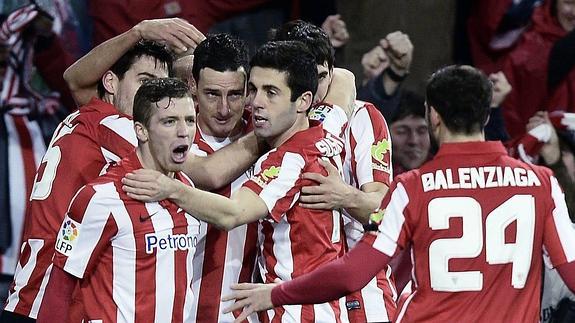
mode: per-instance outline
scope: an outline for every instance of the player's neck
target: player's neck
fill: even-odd
[[[453,133],[448,130],[440,131],[438,141],[440,145],[444,143],[457,143],[462,142],[481,141],[485,141],[484,133],[480,132],[469,134]]]
[[[281,134],[273,138],[266,140],[268,145],[273,148],[277,148],[284,143],[299,131],[305,130],[309,128],[309,121],[307,117],[307,114],[303,113],[304,114],[299,114],[296,120],[292,126]]]
[[[136,153],[141,165],[143,169],[148,169],[155,170],[171,178],[175,178],[175,173],[164,169],[160,166],[156,159],[154,158],[149,149],[146,145],[139,145],[136,149]]]

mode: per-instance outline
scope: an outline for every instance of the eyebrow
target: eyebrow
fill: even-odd
[[[141,72],[137,74],[139,75],[137,76],[147,76],[151,78],[157,78],[157,76],[151,73],[147,72]]]
[[[278,92],[281,92],[281,90],[277,87],[273,85],[264,85],[263,84],[262,89],[267,90],[274,90]]]

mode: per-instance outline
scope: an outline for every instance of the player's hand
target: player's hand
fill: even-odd
[[[122,180],[122,188],[127,194],[131,198],[144,202],[154,202],[163,200],[169,198],[171,194],[177,190],[177,181],[174,180],[155,170],[147,169],[139,169],[125,175],[125,176]]]
[[[389,65],[389,59],[383,48],[379,44],[369,51],[362,56],[361,64],[363,68],[364,80],[367,81],[380,75]]]
[[[201,41],[203,41],[206,37],[196,28],[185,20],[178,18],[167,18],[163,19],[144,20],[132,28],[139,34],[141,38],[165,43],[173,49],[176,53],[180,54],[193,51]]]
[[[313,186],[306,186],[302,188],[299,200],[302,207],[313,209],[336,209],[344,207],[344,206],[349,195],[348,193],[349,187],[343,180],[336,167],[329,162],[328,161],[320,160],[321,165],[327,170],[328,174],[327,177],[317,173],[303,173],[302,178],[312,180],[320,184]]]
[[[503,72],[499,71],[500,72],[494,73],[489,75],[489,79],[493,84],[493,94],[491,102],[491,107],[499,107],[509,93],[512,89],[511,85],[508,81]]]
[[[348,42],[349,38],[349,34],[347,30],[345,22],[341,18],[340,14],[328,16],[322,24],[321,28],[326,32],[329,37],[331,44],[334,48],[338,48],[344,45]]]
[[[539,153],[541,157],[545,160],[546,164],[550,165],[556,163],[561,157],[561,151],[557,134],[555,129],[552,124],[546,111],[538,111],[530,118],[526,127],[526,130],[529,131],[541,125],[546,124],[551,128],[551,135],[549,140],[544,143]]]
[[[231,286],[232,293],[223,297],[222,301],[228,301],[235,300],[234,304],[224,310],[224,313],[229,313],[243,308],[242,312],[234,321],[234,323],[242,323],[247,317],[253,313],[273,308],[273,304],[271,300],[271,293],[273,288],[278,285],[277,283],[271,284],[263,284],[243,283],[241,284],[235,284]]]
[[[380,45],[384,50],[389,58],[389,67],[392,68],[395,73],[399,75],[403,75],[409,72],[410,67],[412,60],[414,47],[410,40],[408,35],[400,31],[396,31],[387,35],[384,39],[380,40]]]

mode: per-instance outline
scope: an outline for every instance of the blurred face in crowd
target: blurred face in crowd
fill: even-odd
[[[203,68],[200,72],[197,87],[197,98],[199,110],[198,119],[198,124],[201,130],[207,134],[214,137],[223,138],[235,135],[240,132],[243,125],[239,122],[243,114],[246,98],[245,81],[247,76],[243,68],[233,71],[219,72],[210,68]]]
[[[430,148],[430,137],[427,123],[425,119],[418,116],[410,115],[402,119],[398,120],[391,124],[391,131],[393,146],[393,159],[394,163],[399,163],[400,166],[406,170],[418,168],[428,159]]]
[[[314,104],[320,102],[324,100],[328,92],[332,79],[333,73],[333,69],[331,70],[329,69],[327,61],[322,65],[317,65],[318,75],[318,86],[314,100]]]
[[[568,32],[572,31],[575,27],[575,0],[556,0],[557,18],[561,26]]]
[[[168,70],[166,65],[158,62],[155,58],[148,56],[141,56],[135,60],[131,67],[127,70],[122,79],[119,79],[114,73],[113,87],[114,95],[113,102],[114,106],[121,112],[125,114],[132,115],[133,103],[135,95],[140,86],[147,80],[154,78],[164,78],[168,77]]]

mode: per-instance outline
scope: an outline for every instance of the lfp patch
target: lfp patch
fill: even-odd
[[[67,214],[59,231],[56,243],[56,250],[64,255],[69,256],[72,252],[80,234],[80,228],[81,224],[77,222],[70,218]]]

